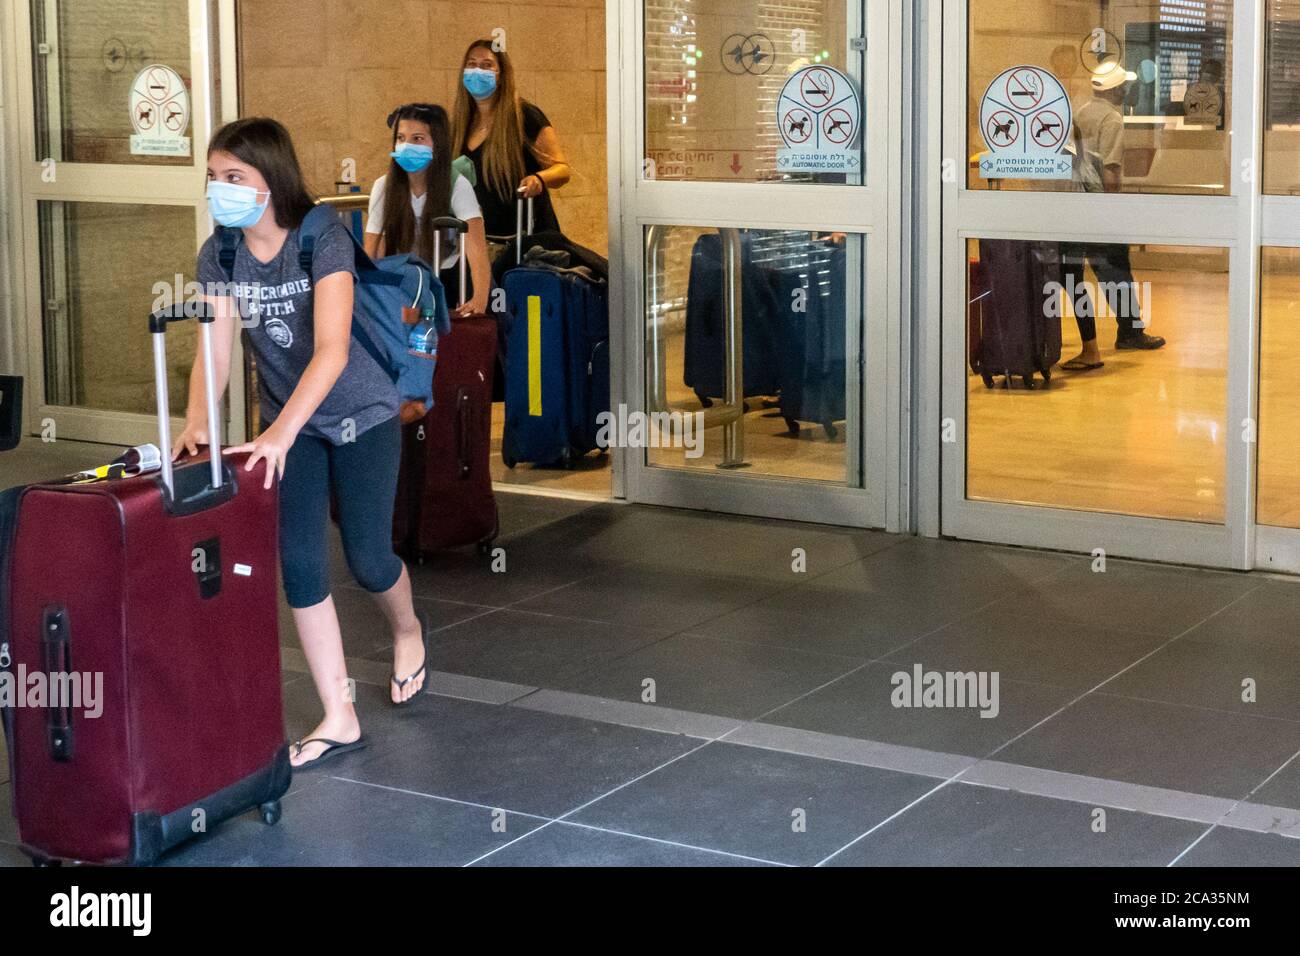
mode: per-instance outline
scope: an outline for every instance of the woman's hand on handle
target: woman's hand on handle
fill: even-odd
[[[469,301],[458,306],[457,310],[457,314],[461,316],[481,315],[487,313],[488,297],[487,291],[476,295]]]
[[[525,199],[535,197],[541,195],[545,187],[541,178],[535,174],[529,174],[522,179],[518,190],[518,194]]]
[[[192,456],[198,454],[198,446],[209,446],[209,438],[206,421],[201,424],[194,424],[187,420],[185,427],[179,436],[174,440],[170,454],[171,460],[175,461],[183,451]]]
[[[271,425],[255,439],[251,442],[225,450],[225,454],[235,454],[248,453],[249,457],[245,467],[245,471],[251,471],[260,459],[266,462],[266,475],[263,488],[270,489],[277,474],[280,479],[284,478],[286,458],[296,436],[278,422]]]

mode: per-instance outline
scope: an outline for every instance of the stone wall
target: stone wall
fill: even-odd
[[[504,27],[507,49],[515,62],[521,93],[548,114],[567,152],[574,176],[554,197],[564,231],[577,241],[603,252],[607,251],[605,120],[605,53],[604,0],[455,0],[393,0],[381,3],[341,0],[240,0],[241,114],[275,116],[291,130],[313,189],[330,194],[347,158],[355,160],[358,180],[365,190],[387,168],[391,137],[384,120],[394,106],[419,99],[450,106],[461,73],[460,58],[468,42]]]

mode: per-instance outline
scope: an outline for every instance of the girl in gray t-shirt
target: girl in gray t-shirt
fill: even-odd
[[[308,275],[299,262],[299,226],[312,206],[289,134],[276,120],[249,117],[227,125],[216,133],[208,149],[209,210],[222,229],[241,231],[230,274],[220,262],[220,233],[207,240],[198,257],[198,277],[218,315],[213,331],[217,393],[227,386],[236,324],[257,360],[262,426],[257,439],[229,451],[249,454],[248,468],[264,460],[268,485],[279,475],[279,540],[284,591],[324,709],[324,719],[310,735],[292,745],[292,764],[304,766],[366,745],[351,697],[338,618],[330,593],[327,533],[331,493],[337,501],[339,523],[348,565],[362,587],[373,594],[393,633],[395,645],[391,698],[398,704],[408,701],[424,685],[426,648],[424,625],[414,610],[409,577],[390,540],[400,449],[397,390],[388,374],[351,335],[351,323],[369,321],[354,311],[355,252],[342,223],[318,237]],[[173,457],[208,443],[202,360],[192,369],[185,428],[172,449]]]

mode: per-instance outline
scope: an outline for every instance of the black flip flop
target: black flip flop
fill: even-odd
[[[1064,371],[1081,372],[1096,370],[1104,367],[1105,362],[1089,363],[1076,360],[1070,360],[1062,363],[1058,366]]]
[[[399,692],[408,684],[416,680],[426,673],[428,658],[428,645],[429,625],[426,616],[423,612],[415,612],[420,623],[424,650],[424,656],[419,669],[404,679],[399,679],[394,671],[390,678],[391,683],[396,685]],[[418,697],[418,693],[403,701],[395,702],[392,706],[403,706],[409,704]]]
[[[345,743],[324,738],[312,738],[293,742],[294,756],[300,755],[306,744],[317,743],[327,744],[326,748],[315,758],[302,764],[293,767],[294,772],[304,770],[317,765],[328,759],[347,753],[363,749],[368,743],[364,735],[353,742]]]

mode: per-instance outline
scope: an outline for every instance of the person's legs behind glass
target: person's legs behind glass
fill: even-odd
[[[1061,363],[1061,369],[1068,371],[1089,371],[1103,367],[1097,340],[1094,303],[1086,283],[1085,267],[1087,259],[1087,246],[1082,243],[1063,243],[1059,244],[1061,271],[1060,282],[1071,305],[1081,339],[1081,352],[1076,356]]]
[[[1166,343],[1164,338],[1147,334],[1141,315],[1141,297],[1132,273],[1130,247],[1126,244],[1095,244],[1088,247],[1088,256],[1118,326],[1116,349],[1152,350],[1162,348]]]

